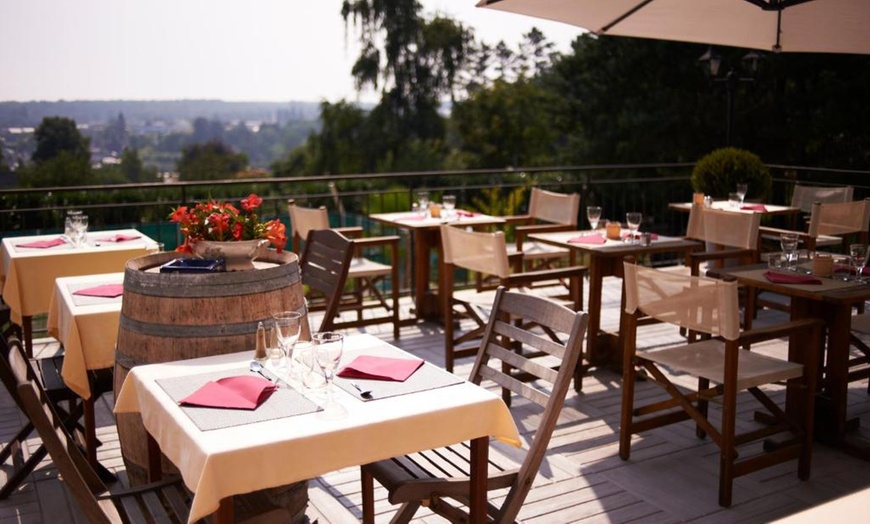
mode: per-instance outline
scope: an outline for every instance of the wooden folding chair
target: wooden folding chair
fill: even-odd
[[[586,314],[574,312],[548,299],[512,292],[501,286],[497,292],[491,316],[469,380],[478,385],[489,380],[543,408],[536,431],[528,439],[530,444],[519,467],[508,467],[490,454],[487,491],[509,488],[500,506],[488,503],[488,513],[493,521],[501,523],[514,522],[538,472],[563,404],[575,368],[581,356],[582,341],[586,326]],[[361,469],[363,500],[363,522],[374,523],[374,479],[389,490],[389,502],[403,505],[392,522],[408,522],[422,503],[431,510],[453,522],[467,521],[467,512],[450,501],[467,505],[470,490],[468,445],[461,444],[363,465]],[[534,387],[516,380],[493,365],[492,359],[503,360],[538,377]],[[525,345],[548,354],[559,363],[557,371],[526,358],[514,351],[516,345]],[[509,322],[508,318],[523,318],[534,324],[568,336],[564,345],[539,332],[526,330]]]
[[[567,231],[577,229],[580,204],[580,197],[578,193],[566,194],[549,191],[533,187],[530,195],[528,213],[523,215],[516,215],[503,217],[507,224],[515,225],[516,239],[516,244],[508,246],[508,253],[522,252],[525,261],[543,263],[550,267],[550,263],[556,260],[569,258],[569,250],[550,245],[528,240],[527,236],[532,233]]]
[[[791,322],[755,331],[740,331],[737,292],[737,283],[682,275],[639,266],[627,260],[624,264],[625,309],[622,314],[621,328],[624,341],[623,387],[619,454],[624,461],[630,457],[632,435],[687,420],[694,420],[698,437],[709,436],[719,448],[719,505],[731,506],[733,478],[797,458],[799,479],[809,478],[812,449],[813,417],[817,367],[823,350],[823,321],[812,319]],[[700,342],[647,350],[638,349],[638,319],[642,314],[691,331],[706,334]],[[755,418],[764,421],[737,434],[737,393],[747,390],[768,412]],[[796,361],[785,361],[741,348],[750,344],[781,337],[789,337],[789,357]],[[665,390],[670,398],[663,400],[645,395],[647,402],[640,407],[635,404],[635,386],[641,368],[651,381]],[[787,402],[784,410],[759,387],[779,381],[787,382]],[[709,403],[715,399],[721,402],[721,422],[717,427],[708,417]],[[697,389],[689,392],[672,379],[681,376],[697,377]],[[781,436],[781,441],[764,440]]]
[[[750,264],[759,261],[759,231],[761,214],[757,213],[746,213],[711,209],[698,204],[692,206],[686,233],[686,238],[707,242],[711,246],[712,250],[691,252],[687,257],[686,263],[692,276],[699,276],[701,263],[715,263],[720,264],[727,260],[732,260],[740,264]]]
[[[41,437],[44,446],[58,470],[63,482],[70,491],[88,523],[153,522],[187,522],[190,497],[180,479],[145,486],[117,493],[110,493],[74,442],[62,419],[55,410],[52,402],[35,375],[17,339],[11,339],[12,343],[6,345],[9,352],[9,363],[16,385],[15,389],[24,411]]]
[[[354,242],[354,254],[347,277],[353,284],[353,291],[343,294],[342,300],[338,306],[338,311],[356,311],[356,320],[342,323],[347,327],[362,327],[390,322],[393,326],[393,335],[396,340],[400,336],[398,256],[399,236],[362,237],[362,228],[354,227],[330,228],[328,211],[324,207],[316,208],[305,208],[296,205],[294,200],[288,200],[288,208],[291,224],[291,237],[294,252],[300,253],[302,242],[310,231],[328,229],[336,230]],[[390,264],[383,264],[362,255],[370,250],[387,248],[390,256]],[[365,317],[363,311],[383,308],[387,313]],[[390,290],[390,297],[385,296],[384,285],[389,280]],[[314,309],[319,309],[317,304],[313,304]]]

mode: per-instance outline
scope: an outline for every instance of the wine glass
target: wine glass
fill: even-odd
[[[743,205],[748,189],[748,184],[744,183],[738,183],[736,187],[736,192],[739,199],[740,205]]]
[[[600,206],[587,206],[587,218],[593,231],[597,229],[600,221],[602,210]]]
[[[642,221],[642,213],[638,212],[627,212],[626,215],[626,221],[629,229],[630,239],[630,243],[637,243],[636,235]]]
[[[797,256],[798,234],[784,233],[780,237],[780,245],[786,261],[786,269],[791,270],[796,270],[792,263],[796,260]]]
[[[326,390],[327,398],[322,414],[322,418],[333,419],[347,415],[345,409],[334,400],[334,379],[335,371],[339,364],[343,350],[343,335],[335,332],[322,332],[313,334],[314,352],[315,360],[323,372],[326,382]]]
[[[283,311],[273,314],[274,324],[279,346],[278,351],[278,362],[276,368],[283,373],[288,371],[292,378],[296,369],[293,365],[293,351],[300,334],[301,322],[302,314],[296,311]]]
[[[863,276],[863,270],[866,265],[869,246],[864,244],[850,244],[850,254],[856,273],[855,280],[860,283],[864,283]]]

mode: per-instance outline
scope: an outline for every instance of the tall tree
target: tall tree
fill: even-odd
[[[177,165],[181,180],[217,180],[233,178],[239,172],[246,168],[248,162],[245,153],[236,153],[220,141],[211,141],[204,144],[194,144],[183,147],[182,156]]]
[[[74,120],[63,117],[45,117],[35,131],[36,148],[32,156],[33,162],[40,163],[55,158],[62,152],[68,152],[72,157],[86,160],[90,160],[89,145],[89,139],[80,133]]]
[[[108,152],[117,153],[124,151],[130,141],[125,119],[123,113],[119,113],[117,118],[111,121],[103,132],[103,146]]]

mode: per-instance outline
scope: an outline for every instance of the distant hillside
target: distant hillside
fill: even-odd
[[[127,123],[157,121],[192,120],[199,117],[221,121],[254,120],[270,122],[286,122],[292,120],[315,120],[319,118],[319,104],[314,102],[227,102],[216,100],[136,101],[111,101],[0,102],[0,128],[17,127],[36,127],[45,116],[61,116],[74,119],[78,124],[96,124],[114,119],[122,112]]]

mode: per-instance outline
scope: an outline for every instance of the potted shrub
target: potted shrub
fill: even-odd
[[[711,196],[718,200],[726,199],[730,193],[735,191],[738,183],[748,183],[747,197],[754,200],[765,202],[770,194],[772,183],[772,177],[768,169],[758,156],[748,151],[732,147],[727,147],[713,151],[699,160],[694,167],[691,177],[692,186],[695,192]]]

